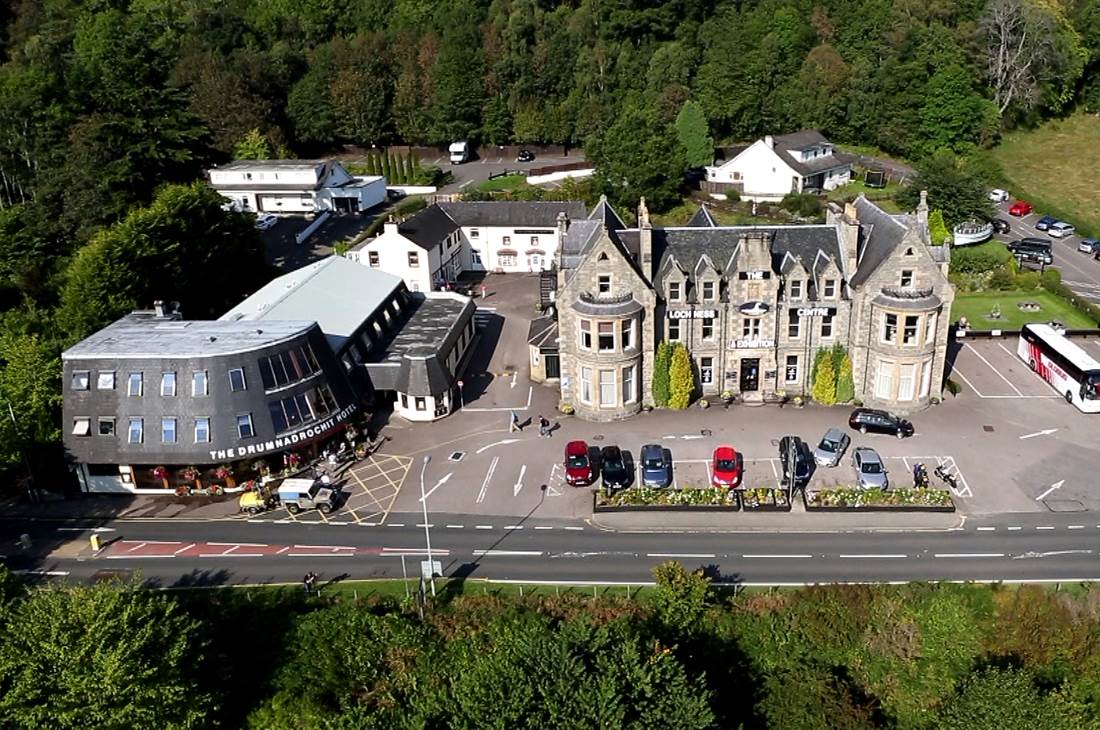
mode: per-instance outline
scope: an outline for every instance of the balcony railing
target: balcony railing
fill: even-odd
[[[580,301],[590,304],[603,305],[611,305],[629,303],[633,298],[633,294],[629,292],[621,294],[593,294],[589,292],[581,292],[578,297]]]
[[[883,287],[880,292],[886,296],[894,299],[911,300],[922,299],[932,296],[934,292],[934,288],[914,289],[916,288]]]

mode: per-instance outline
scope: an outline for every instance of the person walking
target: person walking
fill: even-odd
[[[314,571],[310,571],[305,576],[303,580],[306,594],[309,595],[313,594],[316,585],[317,575]]]
[[[521,431],[519,416],[515,410],[510,410],[510,418],[509,433]]]
[[[538,417],[539,427],[539,433],[540,437],[550,438],[550,421],[540,414]]]

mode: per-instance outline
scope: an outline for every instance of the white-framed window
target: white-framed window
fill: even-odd
[[[370,267],[376,268],[380,267],[380,257],[379,252],[375,251],[368,251],[368,263]]]
[[[834,316],[829,314],[821,316],[821,337],[824,339],[830,339],[833,335],[833,322]]]
[[[174,417],[163,417],[161,421],[162,443],[176,443],[177,439],[177,419]]]
[[[475,229],[470,229],[470,238],[473,239],[478,239],[479,237],[479,229],[473,228]]]
[[[679,281],[674,281],[668,283],[668,296],[670,301],[679,301],[681,297],[681,285]]]
[[[510,245],[511,244],[511,240],[510,236],[503,236],[502,239],[502,245],[506,247]]]
[[[917,344],[919,317],[915,315],[906,315],[904,320],[903,339],[903,344],[908,345],[913,345]]]
[[[426,411],[426,397],[414,397],[414,404],[415,410],[420,411]]]
[[[84,370],[73,371],[71,382],[71,390],[88,390],[90,382],[90,371]]]
[[[598,277],[598,294],[611,294],[612,278],[610,274],[600,274]]]
[[[498,258],[499,262],[502,267],[511,267],[516,265],[516,255],[512,254],[501,254]]]
[[[900,287],[909,287],[913,285],[913,270],[902,270],[900,276]]]
[[[793,339],[797,339],[800,335],[800,317],[797,309],[790,309],[788,312],[788,338]]]
[[[798,355],[787,355],[785,362],[785,372],[784,379],[786,383],[797,383],[799,379],[799,359]]]
[[[194,421],[194,439],[195,443],[210,443],[210,417],[197,417]]]
[[[530,243],[531,247],[537,247],[539,244],[539,240],[538,236],[531,236],[530,239]]]
[[[228,371],[228,375],[230,384],[230,388],[232,392],[237,392],[246,390],[246,382],[244,370],[240,368],[235,368]]]
[[[680,338],[680,319],[668,319],[668,334],[667,336],[669,341],[678,341]]]
[[[635,383],[635,366],[631,366],[622,368],[622,391],[624,404],[634,403],[637,399]]]
[[[251,412],[247,414],[241,414],[236,417],[238,433],[240,439],[251,438],[255,436]]]
[[[799,299],[802,297],[803,287],[803,280],[791,280],[789,283],[789,299]]]
[[[897,329],[898,323],[896,314],[888,313],[884,313],[883,324],[883,328],[881,334],[881,338],[883,342],[896,342],[897,338]]]
[[[176,394],[176,372],[163,372],[160,389],[160,393],[162,397],[174,397]]]
[[[140,397],[143,393],[143,374],[139,372],[137,373],[130,373],[128,377],[128,396],[135,397]]]
[[[907,364],[900,367],[900,373],[898,391],[898,401],[909,401],[913,400],[915,390],[916,364]]]
[[[613,407],[617,406],[616,389],[616,382],[615,371],[611,370],[599,370],[599,385],[600,403],[600,408]]]
[[[103,416],[98,418],[98,434],[101,436],[115,436],[116,432],[116,418]]]
[[[90,425],[91,425],[91,421],[90,417],[74,417],[72,434],[79,437],[89,436],[91,432]]]
[[[598,348],[599,352],[615,352],[614,322],[598,322]]]
[[[878,364],[876,379],[875,394],[877,398],[884,399],[891,399],[893,396],[893,385],[894,363],[880,360]]]
[[[828,299],[833,299],[836,295],[836,280],[830,279],[825,279],[823,287],[823,298]]]
[[[930,344],[934,342],[936,338],[937,312],[933,311],[926,315],[925,320],[925,327],[924,344]]]
[[[591,321],[586,319],[578,319],[579,333],[579,345],[581,349],[588,350],[592,350],[592,340]]]
[[[704,301],[713,301],[715,298],[715,281],[704,281],[702,284],[702,297]]]
[[[139,417],[130,417],[128,423],[128,442],[132,444],[140,444],[143,440],[143,419]]]
[[[471,264],[475,266],[481,266],[483,265],[481,256],[480,252],[475,250],[471,250]]]
[[[634,320],[632,319],[621,320],[621,344],[623,351],[634,347]]]
[[[414,252],[410,251],[408,254],[408,268],[419,268],[419,252]]]
[[[700,381],[702,385],[708,385],[713,383],[713,357],[703,357],[699,359],[700,377]]]
[[[588,367],[581,367],[580,399],[582,403],[591,404],[592,400],[592,369]]]
[[[714,337],[714,318],[702,318],[702,339],[707,340],[712,340]]]
[[[921,398],[925,398],[929,395],[931,383],[932,360],[930,359],[923,363],[919,396]]]
[[[113,371],[99,371],[97,375],[97,389],[104,390],[112,390],[115,388],[116,380],[116,373]]]
[[[761,320],[758,318],[744,318],[742,321],[742,336],[746,339],[755,339],[759,338],[761,330]]]
[[[206,370],[200,371],[193,371],[192,378],[192,396],[197,397],[208,396],[208,374]]]

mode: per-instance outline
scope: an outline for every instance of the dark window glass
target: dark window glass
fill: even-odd
[[[280,433],[286,430],[288,427],[285,415],[284,415],[281,401],[269,402],[269,409],[275,433]]]
[[[301,415],[303,422],[307,422],[313,420],[314,416],[305,393],[293,397],[293,398]]]
[[[279,354],[270,358],[274,378],[277,386],[282,386],[287,384],[294,379],[291,370],[289,373],[285,365],[283,354]]]
[[[270,358],[261,358],[259,361],[259,369],[264,388],[268,390],[275,388],[276,384],[270,362]]]
[[[290,427],[294,427],[302,422],[301,414],[299,413],[296,401],[292,398],[287,398],[282,401],[283,408],[286,415],[287,422]]]
[[[300,348],[296,348],[284,353],[283,359],[285,367],[288,374],[292,380],[300,380],[310,374],[308,367],[304,363]]]

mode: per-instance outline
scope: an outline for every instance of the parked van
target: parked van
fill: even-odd
[[[450,161],[452,165],[465,163],[469,158],[469,146],[467,141],[453,142],[449,147]]]

